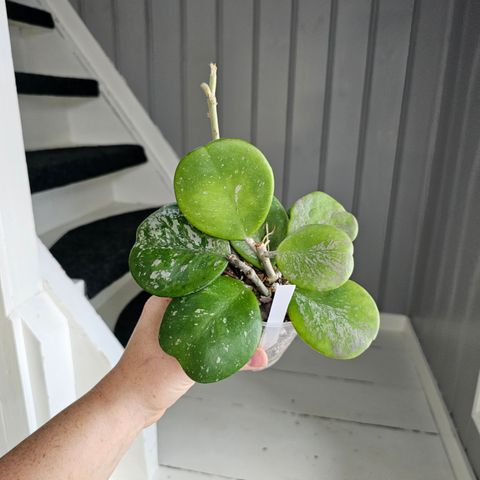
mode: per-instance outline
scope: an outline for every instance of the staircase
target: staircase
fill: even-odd
[[[132,315],[138,315],[139,288],[128,273],[128,253],[134,241],[136,226],[157,207],[173,200],[172,181],[177,157],[133,95],[124,81],[66,0],[21,0],[23,2],[5,1],[5,11],[0,4],[0,23],[6,11],[22,128],[23,141],[14,145],[17,152],[24,148],[25,160],[14,157],[7,159],[16,163],[12,170],[0,160],[1,176],[6,171],[23,186],[22,175],[28,172],[31,208],[22,186],[10,193],[5,175],[0,185],[7,194],[7,200],[0,198],[0,231],[11,232],[9,245],[15,251],[16,226],[12,214],[14,208],[20,220],[33,214],[35,231],[26,224],[31,260],[30,270],[25,266],[32,283],[30,291],[21,277],[18,259],[11,254],[0,252],[0,268],[3,262],[18,275],[10,288],[15,292],[24,289],[23,297],[11,301],[11,308],[0,298],[0,333],[4,330],[2,317],[6,319],[7,334],[2,339],[7,342],[10,335],[17,348],[18,376],[23,379],[17,390],[24,400],[26,423],[19,438],[37,427],[95,383],[118,359],[122,349],[112,333],[120,316],[117,333],[124,344],[132,327]],[[151,429],[143,434],[116,472],[114,478],[152,478],[157,467],[155,431]],[[0,453],[9,446],[9,427],[0,425]],[[8,282],[0,276],[0,292],[8,301]],[[3,396],[14,398],[14,391],[5,394],[0,387],[0,421],[2,417]],[[4,66],[0,58],[0,65],[8,76],[9,59]],[[40,397],[45,398],[45,408],[39,411]],[[8,415],[9,404],[6,400],[3,416]],[[35,377],[39,368],[44,372],[40,380]],[[47,336],[44,328],[51,323]],[[35,247],[36,235],[41,242]],[[8,210],[8,202],[15,206]],[[26,162],[26,168],[17,163]]]
[[[113,329],[119,313],[137,289],[128,273],[128,252],[134,241],[136,226],[156,207],[172,199],[171,190],[166,190],[161,178],[155,186],[151,179],[158,175],[144,147],[111,105],[101,80],[93,75],[78,58],[78,53],[62,36],[51,13],[44,9],[7,0],[6,5],[10,26],[16,82],[23,125],[27,164],[37,232],[50,251],[71,278],[84,281],[87,295],[109,326]],[[137,169],[135,183],[146,187],[135,193],[139,201],[122,200],[122,187]],[[52,58],[44,63],[40,57],[37,42],[49,48],[41,53]],[[130,196],[134,187],[127,186]]]

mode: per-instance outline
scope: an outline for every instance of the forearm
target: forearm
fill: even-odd
[[[20,444],[0,460],[0,478],[4,480],[25,479],[39,480],[76,479],[103,480],[108,478],[123,455],[144,426],[144,419],[139,411],[130,404],[129,399],[120,396],[114,371],[87,394],[55,417]]]

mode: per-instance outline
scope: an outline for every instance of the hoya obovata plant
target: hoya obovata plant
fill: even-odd
[[[353,243],[358,231],[357,220],[338,202],[324,192],[313,192],[297,200],[287,213],[278,199],[274,197],[274,176],[268,161],[258,148],[241,139],[220,139],[216,108],[216,66],[211,64],[210,83],[201,85],[207,96],[213,141],[189,153],[180,160],[175,173],[174,187],[177,203],[164,206],[149,216],[138,228],[136,240],[129,257],[130,270],[137,283],[150,294],[172,298],[162,321],[159,337],[162,349],[177,359],[186,373],[197,382],[207,383],[219,381],[241,369],[253,355],[260,341],[263,326],[277,285],[292,283],[296,286],[285,321],[291,321],[299,336],[311,347],[325,356],[340,359],[351,359],[365,351],[379,332],[379,313],[375,302],[365,289],[349,279],[353,270]]]

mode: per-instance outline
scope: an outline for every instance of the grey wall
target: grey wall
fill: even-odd
[[[356,244],[356,279],[367,287],[388,311],[406,312],[414,258],[402,239],[406,237],[410,248],[418,235],[418,217],[414,211],[406,229],[398,229],[392,220],[395,186],[398,180],[398,164],[402,162],[398,146],[403,134],[402,119],[414,0],[75,0],[74,4],[93,33],[110,56],[178,153],[182,154],[208,141],[209,131],[204,97],[198,85],[208,77],[208,63],[213,60],[219,64],[219,91],[221,135],[248,138],[264,151],[276,173],[276,192],[288,206],[298,197],[313,190],[322,189],[336,197],[359,217],[361,232]],[[424,185],[416,178],[410,195],[419,196]],[[396,248],[403,256],[399,271],[389,272],[398,267]],[[384,248],[391,243],[391,253]]]
[[[208,62],[218,62],[221,135],[250,139],[266,153],[276,173],[277,193],[287,205],[310,190],[321,189],[335,196],[358,216],[362,232],[356,242],[356,278],[374,294],[383,310],[410,314],[472,460],[480,473],[480,440],[469,417],[480,363],[480,263],[477,251],[479,242],[480,162],[479,156],[480,104],[480,3],[472,0],[70,0],[161,129],[180,155],[210,140],[204,99],[198,85],[208,77]]]
[[[476,0],[456,2],[456,9],[452,17],[453,27],[448,49],[447,68],[437,136],[434,148],[433,163],[424,232],[420,249],[411,313],[419,337],[471,460],[480,476],[480,437],[471,417],[475,388],[480,369],[480,138],[480,3]]]

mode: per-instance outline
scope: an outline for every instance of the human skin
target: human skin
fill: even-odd
[[[167,409],[192,387],[194,383],[184,372],[176,359],[163,352],[158,341],[158,332],[163,315],[170,300],[165,298],[151,297],[146,303],[139,321],[120,361],[101,381],[86,394],[52,419],[0,459],[0,479],[5,480],[55,480],[76,479],[103,480],[108,478],[128,448],[142,429],[160,419]],[[258,349],[243,370],[254,370],[265,366],[267,360],[265,351]]]

